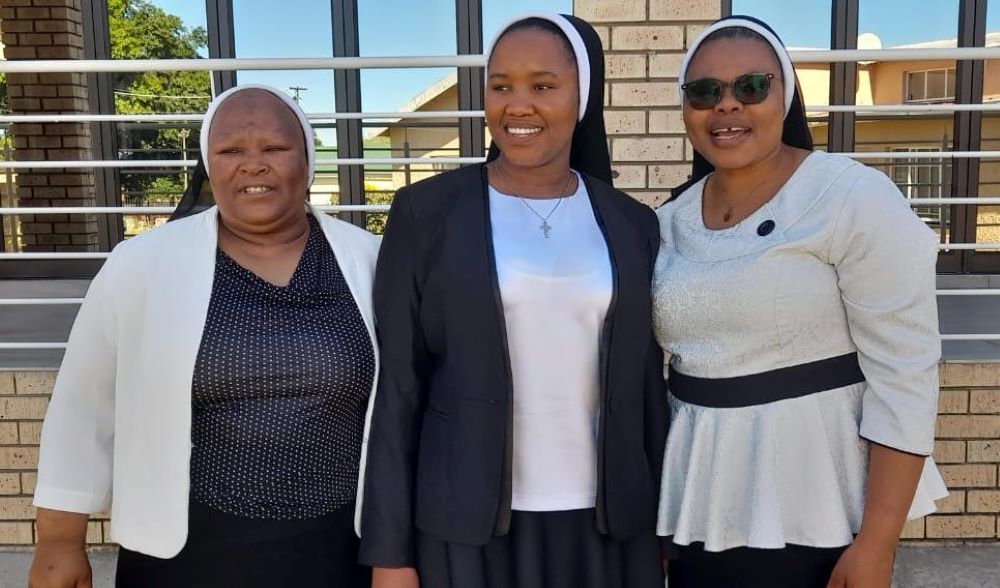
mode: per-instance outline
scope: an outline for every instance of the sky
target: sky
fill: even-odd
[[[236,30],[236,49],[238,57],[332,57],[330,0],[234,0],[234,26]],[[359,0],[359,32],[361,56],[452,55],[456,54],[455,0]],[[396,111],[422,89],[451,73],[455,69],[396,69],[392,70],[362,70],[362,106],[366,112]],[[333,75],[331,71],[253,72],[238,73],[239,81],[246,83],[265,83],[286,89],[292,86],[306,87],[299,95],[307,112],[330,112],[334,110]],[[488,43],[493,30],[509,17],[526,10],[537,9],[569,13],[572,9],[572,0],[484,0],[484,35]],[[189,26],[206,26],[205,4],[192,0],[151,0],[152,3],[181,18]]]
[[[237,57],[332,57],[330,0],[234,0]],[[361,56],[452,55],[456,53],[455,0],[358,0]],[[959,0],[859,0],[859,32],[877,33],[885,47],[931,40],[956,38]],[[771,24],[789,47],[829,47],[831,0],[732,0],[734,13],[751,14]],[[396,111],[420,90],[449,74],[453,69],[406,69],[398,70],[362,70],[362,109],[367,112]],[[307,112],[334,112],[333,72],[329,71],[250,71],[237,74],[242,83],[266,83],[285,89],[298,85],[302,103]],[[489,41],[495,28],[508,18],[529,8],[570,13],[573,0],[483,0],[485,42]],[[193,0],[149,0],[154,4],[179,17],[189,26],[206,26],[205,3]],[[989,31],[1000,30],[1000,2],[991,2],[987,18]],[[332,143],[332,134],[320,133],[324,143]]]
[[[931,40],[952,39],[957,37],[958,10],[959,0],[859,0],[859,33],[874,33],[879,36],[884,47],[889,47]],[[760,18],[774,27],[785,44],[791,46],[829,48],[831,21],[831,0],[732,0],[733,14],[746,14]],[[987,27],[989,31],[1000,30],[1000,3],[991,1],[987,16]]]

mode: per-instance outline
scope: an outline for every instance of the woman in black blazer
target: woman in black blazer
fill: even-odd
[[[652,338],[650,278],[659,243],[656,217],[650,209],[610,186],[611,174],[602,110],[604,75],[600,41],[589,24],[570,16],[533,12],[500,29],[487,66],[486,119],[494,140],[487,164],[462,168],[401,189],[395,196],[377,268],[374,296],[383,365],[371,421],[363,495],[361,561],[375,568],[373,586],[451,587],[663,587],[663,576],[654,528],[659,480],[668,419],[661,350]]]

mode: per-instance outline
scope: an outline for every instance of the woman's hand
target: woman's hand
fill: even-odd
[[[92,573],[85,549],[85,543],[88,515],[48,509],[39,507],[37,514],[38,543],[29,573],[29,588],[92,588]]]
[[[411,567],[397,568],[374,567],[372,577],[372,588],[419,588],[419,582],[418,575],[415,569]]]
[[[921,456],[902,452],[873,442],[870,446],[869,473],[861,529],[852,545],[841,555],[826,588],[890,588],[893,568],[893,559],[896,546],[918,483],[925,459]]]
[[[870,541],[859,535],[855,542],[844,551],[833,571],[826,588],[889,588],[891,584],[895,543],[888,545],[880,544]]]
[[[28,584],[29,588],[92,588],[92,573],[88,558],[83,544],[70,544],[55,542],[42,542],[37,547],[30,570]]]

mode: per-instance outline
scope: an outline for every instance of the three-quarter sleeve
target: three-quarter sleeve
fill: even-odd
[[[398,192],[392,205],[378,260],[374,285],[374,304],[381,357],[381,368],[371,423],[361,519],[361,544],[359,561],[367,565],[385,567],[414,566],[413,523],[413,504],[415,461],[424,391],[422,373],[426,370],[427,356],[423,333],[419,320],[420,296],[416,279],[414,221],[408,193],[405,189]]]
[[[941,353],[936,297],[936,278],[937,240],[935,234],[913,212],[894,184],[881,173],[864,167],[843,201],[834,229],[829,260],[835,268],[851,337],[858,351],[859,363],[867,382],[863,403],[860,435],[869,441],[912,454],[929,455],[933,451],[938,389],[937,368]]]
[[[42,431],[37,485],[34,494],[34,505],[45,508],[80,513],[95,513],[107,510],[111,505],[113,464],[116,368],[117,362],[116,326],[110,298],[113,280],[109,276],[113,261],[109,259],[93,280],[75,320],[44,422]]]

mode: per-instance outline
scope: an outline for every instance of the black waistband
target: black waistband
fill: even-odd
[[[682,374],[670,366],[668,383],[671,394],[677,398],[690,404],[716,408],[734,408],[752,406],[798,397],[859,383],[865,379],[859,365],[856,352],[845,355],[745,376],[718,379],[694,377]]]

